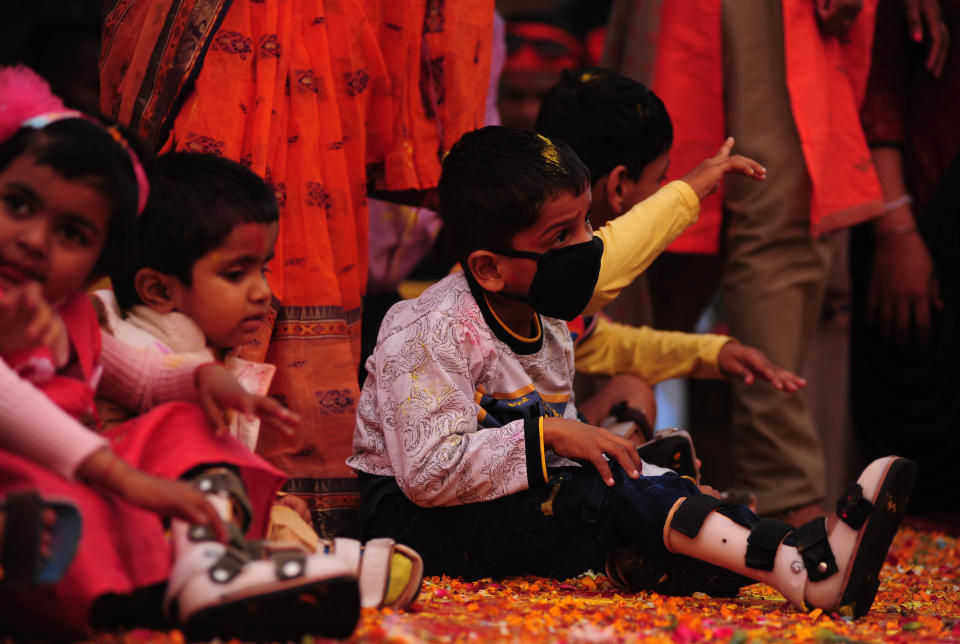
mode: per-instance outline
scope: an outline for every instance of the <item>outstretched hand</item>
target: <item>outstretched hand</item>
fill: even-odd
[[[702,162],[681,179],[692,187],[701,201],[718,189],[721,178],[729,172],[745,175],[760,181],[766,180],[766,169],[755,160],[739,155],[731,155],[732,150],[735,142],[733,137],[727,137],[715,156]]]
[[[300,417],[295,413],[271,398],[251,394],[247,392],[232,373],[224,366],[214,363],[199,366],[195,376],[200,405],[210,421],[217,435],[222,435],[227,431],[226,412],[231,409],[245,414],[259,417],[263,423],[291,435],[300,423]]]
[[[777,389],[789,393],[794,393],[807,384],[806,380],[770,362],[761,350],[731,341],[723,346],[718,356],[718,366],[721,372],[728,377],[742,380],[745,384],[750,385],[758,378],[768,381]]]
[[[69,340],[66,328],[61,317],[45,300],[39,283],[29,282],[19,287],[10,289],[0,296],[0,354],[32,349],[39,346],[47,346],[51,351],[57,366],[63,366],[69,356]]]
[[[919,43],[923,41],[926,33],[929,39],[929,48],[925,67],[937,78],[941,76],[946,62],[950,41],[949,29],[943,20],[940,0],[903,0],[904,9],[910,36],[913,41]]]
[[[605,454],[619,463],[631,478],[637,479],[642,471],[642,461],[633,442],[602,428],[570,419],[550,417],[543,419],[543,437],[544,445],[553,449],[557,454],[568,458],[588,461],[592,463],[608,486],[613,486],[615,482]]]
[[[131,504],[165,517],[177,518],[190,524],[208,526],[212,528],[217,539],[225,542],[226,532],[220,516],[204,494],[185,481],[165,479],[153,476],[131,466],[117,456],[109,448],[105,447],[98,450],[79,465],[76,474],[78,479],[88,484],[98,486],[116,494]]]

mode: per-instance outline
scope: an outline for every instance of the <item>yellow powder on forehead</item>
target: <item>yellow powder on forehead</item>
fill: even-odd
[[[559,169],[561,169],[559,154],[554,144],[546,137],[541,134],[536,135],[545,142],[545,146],[541,153],[547,164],[552,165]]]
[[[637,104],[636,108],[638,115],[641,119],[645,117],[645,110],[642,104]]]
[[[584,83],[588,82],[594,78],[594,74],[591,72],[586,72],[582,73],[579,80]]]

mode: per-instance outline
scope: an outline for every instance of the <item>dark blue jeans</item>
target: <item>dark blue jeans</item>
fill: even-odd
[[[362,497],[361,530],[363,538],[390,537],[417,550],[424,559],[427,575],[448,574],[472,579],[527,574],[560,578],[573,577],[589,569],[602,572],[609,551],[631,546],[666,570],[676,571],[675,565],[685,566],[683,571],[706,576],[720,572],[715,567],[669,552],[663,544],[663,529],[669,510],[679,498],[699,494],[698,488],[690,481],[673,474],[631,480],[617,464],[611,463],[616,485],[608,488],[592,466],[550,469],[550,480],[545,486],[489,501],[453,507],[425,508],[415,505],[404,495],[393,478],[360,473]],[[719,511],[751,529],[759,519],[745,506],[726,506]]]

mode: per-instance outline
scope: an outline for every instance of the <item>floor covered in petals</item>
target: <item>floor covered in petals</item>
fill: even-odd
[[[714,599],[704,596],[676,598],[650,593],[627,593],[614,589],[603,575],[586,575],[562,582],[534,577],[468,582],[446,577],[427,577],[418,600],[407,611],[366,611],[349,642],[566,642],[575,643],[662,642],[666,643],[719,642],[746,644],[757,642],[960,642],[960,545],[957,538],[941,532],[905,527],[898,534],[881,575],[881,587],[871,613],[857,621],[818,610],[806,614],[789,607],[777,592],[761,584],[744,588],[736,599]],[[122,634],[103,634],[94,639],[97,644],[183,643],[181,632],[129,631]],[[307,637],[304,644],[323,641]]]

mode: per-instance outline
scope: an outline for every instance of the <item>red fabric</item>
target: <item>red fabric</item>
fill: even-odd
[[[170,572],[171,552],[160,517],[129,504],[112,495],[69,480],[13,453],[0,450],[0,498],[18,490],[33,490],[48,498],[64,498],[76,503],[83,518],[83,530],[77,553],[64,578],[56,584],[27,591],[0,588],[0,601],[4,606],[4,623],[28,628],[30,632],[74,638],[87,631],[87,616],[93,599],[104,593],[123,593],[165,580]],[[227,463],[239,467],[251,499],[255,520],[248,534],[262,537],[271,503],[283,480],[283,474],[250,452],[230,436],[215,437],[200,407],[185,403],[169,403],[107,432],[115,453],[133,466],[160,477],[174,479],[198,465]],[[78,410],[77,419],[84,420],[84,410],[93,405],[93,389],[86,384],[93,378],[101,341],[94,311],[84,295],[61,309],[80,363],[80,378],[56,376],[44,393],[66,410]]]
[[[870,56],[876,0],[868,0],[845,42],[821,37],[811,0],[783,0],[786,76],[794,116],[812,185],[810,232],[813,236],[846,227],[880,213],[882,197],[859,121],[858,110],[864,96]],[[721,2],[714,0],[688,0],[687,2],[662,2],[652,89],[662,98],[673,120],[675,135],[671,166],[675,172],[685,172],[716,152],[725,135],[723,94]],[[700,253],[717,252],[721,218],[721,199],[713,197],[703,202],[699,221],[668,248],[672,251]]]
[[[585,62],[583,45],[571,34],[559,28],[545,23],[523,22],[508,22],[506,29],[508,44],[508,53],[504,69],[508,71],[526,70],[537,71],[557,71],[579,66]],[[539,43],[552,44],[550,55],[545,55],[537,47]],[[510,41],[517,42],[515,46],[511,47]]]

